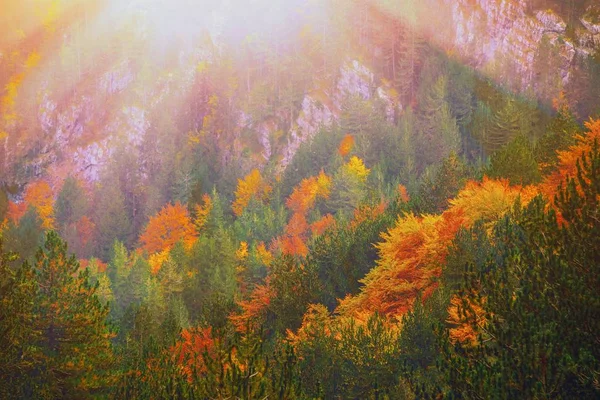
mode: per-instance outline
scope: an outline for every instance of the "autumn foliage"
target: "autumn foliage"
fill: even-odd
[[[210,356],[214,349],[215,345],[212,333],[212,328],[208,327],[203,329],[199,328],[184,329],[181,333],[181,338],[171,350],[171,352],[187,377],[190,383],[197,374],[206,372],[206,365],[204,359],[205,355]]]
[[[23,203],[10,203],[8,212],[9,218],[16,222],[24,215],[28,207],[33,207],[36,211],[42,221],[42,225],[44,229],[52,229],[54,226],[54,211],[53,207],[54,203],[53,193],[52,189],[48,183],[44,181],[37,181],[28,185],[25,191]]]
[[[343,166],[344,171],[350,176],[351,176],[361,182],[365,183],[370,173],[370,169],[366,168],[364,164],[363,160],[355,156],[352,156],[348,163]]]
[[[327,199],[329,197],[331,188],[331,178],[321,171],[319,175],[304,179],[293,191],[286,201],[286,205],[293,213],[286,227],[284,235],[277,241],[283,254],[305,256],[308,252],[308,248],[305,243],[310,226],[306,219],[306,214],[312,209],[319,198]],[[332,217],[326,221],[321,221],[321,224],[331,224]],[[314,227],[319,230],[319,223]],[[324,225],[320,228],[326,228]]]
[[[451,342],[459,342],[464,344],[473,345],[477,344],[481,329],[485,326],[487,320],[485,314],[484,304],[480,304],[474,299],[478,296],[460,296],[456,295],[451,299],[446,322],[451,325],[449,332]]]
[[[555,172],[549,175],[540,186],[542,192],[548,200],[552,202],[561,185],[564,185],[568,177],[573,178],[577,176],[577,164],[584,154],[589,154],[593,148],[594,142],[600,142],[600,119],[588,122],[585,125],[589,131],[585,135],[577,136],[577,143],[565,151],[558,152],[559,165]]]
[[[470,182],[450,203],[450,208],[441,215],[420,215],[408,214],[399,218],[394,227],[382,235],[383,241],[377,245],[380,257],[375,268],[362,280],[364,287],[357,296],[349,296],[341,302],[338,311],[345,315],[356,315],[366,312],[380,312],[390,316],[401,316],[409,310],[419,293],[426,298],[434,291],[448,252],[448,247],[461,227],[470,228],[479,218],[489,222],[496,221],[511,208],[519,196],[523,203],[529,202],[537,192],[533,187],[522,188],[517,186],[511,187],[507,181],[486,179],[482,183]]]
[[[299,185],[295,188],[285,203],[289,209],[295,213],[300,213],[304,214],[313,207],[318,197],[324,198],[328,198],[331,190],[331,179],[322,170],[319,175],[303,179]]]
[[[346,135],[342,140],[339,145],[338,152],[340,156],[344,157],[349,154],[352,150],[354,146],[355,140],[354,142],[354,137],[351,135]]]
[[[332,214],[327,214],[310,225],[313,236],[317,236],[321,235],[326,232],[329,228],[335,227],[336,223],[335,219]]]
[[[205,193],[202,198],[202,204],[196,204],[194,208],[194,223],[198,231],[201,231],[205,225],[207,221],[213,206],[212,200],[210,196]]]
[[[248,205],[252,198],[256,198],[260,200],[266,200],[271,192],[272,190],[271,186],[266,183],[262,177],[258,169],[254,169],[243,179],[239,179],[236,191],[235,192],[235,199],[232,205],[233,212],[237,216],[241,216]]]
[[[250,295],[249,299],[238,302],[238,306],[242,309],[239,313],[232,314],[229,318],[232,323],[238,332],[246,332],[248,328],[253,329],[259,327],[264,320],[269,306],[274,295],[273,290],[267,277],[265,284],[256,286]]]
[[[141,248],[151,254],[172,248],[178,241],[183,241],[184,245],[189,248],[193,244],[197,237],[196,229],[192,221],[186,208],[178,202],[173,205],[170,204],[164,207],[158,214],[151,218],[140,238]]]

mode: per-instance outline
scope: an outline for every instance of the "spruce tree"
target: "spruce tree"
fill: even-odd
[[[35,340],[29,343],[35,350],[30,368],[27,372],[30,384],[29,389],[32,397],[74,399],[90,398],[97,394],[105,392],[112,382],[112,369],[114,360],[110,340],[113,335],[106,321],[109,310],[108,306],[101,304],[96,294],[98,283],[92,287],[88,270],[81,271],[79,264],[74,257],[67,254],[67,246],[55,232],[49,232],[43,247],[38,250],[34,267],[34,283],[37,289],[33,301],[32,329],[35,333]]]

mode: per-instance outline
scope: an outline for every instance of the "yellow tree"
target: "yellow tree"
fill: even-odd
[[[265,182],[258,169],[254,169],[243,179],[239,179],[236,191],[235,192],[235,199],[232,205],[233,212],[237,216],[241,216],[252,198],[256,198],[264,201],[267,199],[272,190],[271,186]]]

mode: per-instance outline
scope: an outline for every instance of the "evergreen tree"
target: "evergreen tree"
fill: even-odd
[[[448,93],[447,88],[447,77],[444,75],[438,77],[433,85],[428,91],[425,97],[420,114],[420,135],[417,146],[421,147],[424,151],[421,154],[421,167],[424,168],[428,165],[435,164],[451,153],[457,153],[461,150],[460,134],[456,120],[452,115],[447,100]]]
[[[57,198],[54,206],[57,224],[62,229],[67,226],[76,222],[88,212],[88,202],[84,191],[77,180],[73,176],[67,177]]]
[[[107,186],[97,189],[94,211],[94,220],[96,227],[96,234],[95,253],[101,259],[106,260],[109,258],[114,242],[118,241],[126,243],[130,237],[131,229],[130,221],[126,211],[123,195],[118,186],[107,182]]]
[[[42,221],[34,207],[29,207],[23,217],[16,223],[10,221],[7,226],[5,232],[5,237],[6,249],[10,252],[14,252],[20,255],[21,259],[26,260],[33,260],[37,248],[43,243],[44,237],[42,225]]]
[[[26,263],[16,270],[9,265],[18,259],[18,254],[10,252],[4,252],[2,235],[0,231],[0,344],[0,349],[0,398],[27,398],[27,387],[31,384],[24,373],[29,370],[34,351],[31,345],[35,339],[35,333],[32,328],[33,316],[33,307],[32,300],[36,293],[36,287],[33,283],[34,275],[32,268]]]
[[[458,307],[466,327],[477,334],[474,340],[464,341],[447,337],[448,331],[442,336],[443,346],[441,367],[447,379],[447,396],[454,398],[503,398],[507,397],[546,398],[595,398],[599,397],[600,351],[598,346],[600,327],[600,301],[596,292],[600,284],[598,269],[600,226],[598,222],[598,196],[600,192],[600,154],[597,144],[579,160],[576,177],[569,177],[555,199],[557,210],[548,207],[540,196],[524,209],[516,208],[512,214],[497,224],[487,246],[490,250],[489,256],[470,265],[465,274],[463,289],[459,292],[463,299]],[[482,318],[472,319],[476,312],[474,305],[479,304],[485,310]]]
[[[535,149],[535,153],[536,161],[539,163],[541,174],[546,175],[552,171],[556,167],[558,159],[558,152],[567,150],[569,146],[574,145],[576,141],[575,138],[582,130],[574,115],[568,107],[563,105],[561,106],[556,114],[549,123],[546,130],[546,134],[541,138]]]
[[[538,183],[541,179],[541,175],[539,171],[539,167],[535,159],[531,143],[523,135],[519,135],[507,145],[493,154],[490,161],[490,165],[487,171],[490,177],[497,178],[506,178],[514,185],[528,185]]]
[[[14,315],[9,321],[20,321],[19,331],[13,330],[16,326],[8,324],[8,341],[2,343],[8,345],[9,355],[7,362],[17,362],[9,367],[18,375],[15,398],[47,398],[82,399],[107,394],[112,382],[114,362],[110,340],[112,334],[106,322],[109,306],[101,304],[96,294],[98,284],[91,286],[89,270],[81,271],[74,257],[67,255],[66,245],[55,232],[48,232],[44,246],[38,250],[33,268],[26,263],[20,268],[8,287],[11,291],[10,296],[2,299]],[[19,360],[11,359],[10,353],[19,355]]]

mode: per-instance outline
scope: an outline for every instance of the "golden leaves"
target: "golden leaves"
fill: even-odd
[[[232,205],[233,212],[237,216],[241,216],[252,198],[257,198],[263,201],[267,199],[273,188],[264,181],[258,169],[254,169],[243,179],[239,179],[237,188],[235,192],[235,199]]]
[[[243,261],[248,258],[248,243],[244,241],[240,242],[240,246],[236,251],[236,257],[239,261]]]
[[[36,210],[42,221],[42,227],[45,229],[51,229],[54,227],[53,192],[49,184],[44,181],[36,181],[27,187],[24,197],[24,202],[29,206],[33,206]]]
[[[484,308],[485,303],[485,299],[482,299],[481,304],[475,300],[476,296],[462,297],[455,295],[452,299],[448,311],[448,317],[446,321],[454,327],[449,329],[450,340],[454,343],[457,342],[474,346],[478,344],[478,338],[480,331],[485,325],[487,321]]]
[[[526,204],[534,198],[538,191],[532,187],[521,188],[520,186],[510,186],[507,180],[496,180],[485,178],[481,183],[475,182],[468,182],[465,188],[458,194],[456,198],[450,201],[450,212],[459,209],[464,213],[464,223],[465,227],[469,227],[479,219],[483,219],[492,222],[497,220],[509,210],[519,196],[523,204]]]
[[[160,270],[164,264],[169,258],[169,254],[170,250],[167,249],[160,252],[155,253],[150,255],[148,259],[149,264],[153,275],[157,275]]]
[[[212,210],[213,204],[212,200],[210,196],[205,193],[202,198],[202,204],[196,204],[194,210],[195,217],[194,220],[194,224],[199,232],[205,225]]]
[[[359,157],[352,156],[348,163],[343,166],[345,172],[359,181],[365,183],[370,173],[370,169],[367,169],[363,162]]]

